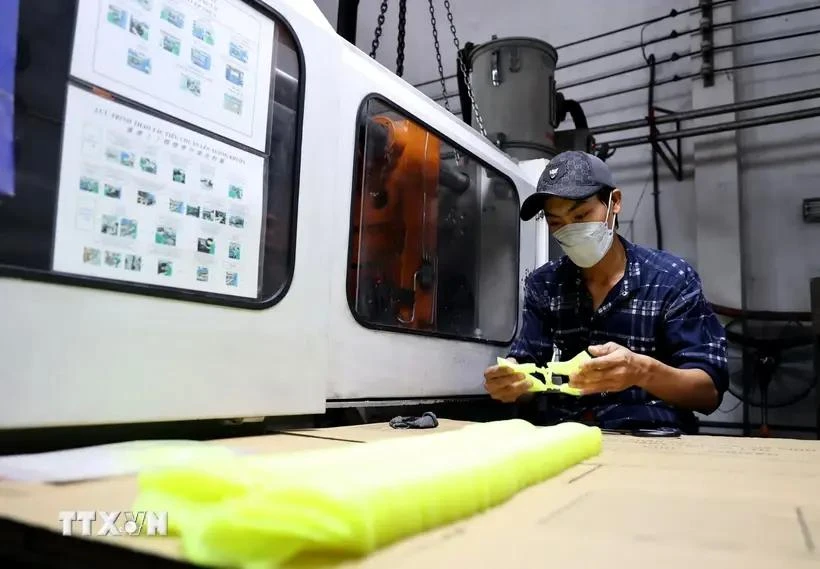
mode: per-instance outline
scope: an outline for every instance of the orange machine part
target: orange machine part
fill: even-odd
[[[384,116],[377,116],[372,120],[386,128],[388,140],[382,159],[367,165],[363,173],[362,196],[355,214],[360,223],[358,236],[354,235],[354,247],[352,259],[357,269],[359,279],[365,276],[379,279],[392,287],[406,291],[395,315],[406,327],[421,329],[429,328],[435,324],[436,280],[423,275],[435,275],[438,219],[438,184],[440,161],[440,139],[409,120],[394,120]]]

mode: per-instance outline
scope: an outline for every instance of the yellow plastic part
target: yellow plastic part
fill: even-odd
[[[583,351],[570,360],[565,362],[551,362],[547,364],[549,369],[555,374],[558,375],[569,376],[580,371],[582,365],[587,362],[592,360],[592,357],[585,351]]]
[[[516,364],[503,358],[497,358],[497,364],[501,367],[506,367],[520,373],[524,374],[530,385],[529,392],[556,392],[574,396],[581,396],[581,391],[566,384],[557,385],[552,382],[553,370],[542,368],[531,363],[523,364]],[[542,382],[530,374],[538,372],[544,376],[546,381]]]
[[[464,518],[500,504],[524,488],[547,479],[601,451],[602,438],[600,429],[571,422],[552,427],[536,427],[525,421],[516,419],[471,425],[455,431],[287,454],[238,456],[230,459],[201,461],[162,470],[144,472],[139,476],[140,494],[134,511],[168,511],[169,532],[180,535],[186,559],[196,564],[245,568],[278,567],[312,556],[360,556],[395,541]]]

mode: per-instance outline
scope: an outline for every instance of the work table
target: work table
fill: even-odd
[[[476,516],[399,542],[362,559],[352,560],[337,566],[366,568],[473,567],[582,567],[633,568],[649,566],[678,567],[820,567],[820,441],[696,436],[653,438],[606,434],[602,453],[543,483],[524,490],[504,504]],[[177,539],[168,537],[63,537],[57,513],[68,510],[131,511],[137,491],[136,476],[121,476],[87,482],[52,484],[0,481],[0,550],[47,567],[73,567],[150,565],[155,568],[184,566]],[[212,441],[219,444],[251,452],[274,453],[362,444],[390,437],[414,437],[463,427],[467,422],[440,420],[439,428],[427,430],[394,430],[385,423],[333,428],[284,431],[273,435]]]

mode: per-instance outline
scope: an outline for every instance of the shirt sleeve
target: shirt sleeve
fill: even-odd
[[[539,286],[530,276],[525,280],[524,289],[524,299],[522,317],[522,323],[518,334],[511,346],[507,356],[515,358],[520,363],[534,363],[543,367],[552,358],[553,346],[547,308],[543,306],[546,295],[545,287]]]
[[[676,298],[672,299],[665,313],[666,341],[671,353],[669,365],[681,369],[701,369],[711,377],[718,393],[718,405],[728,388],[729,378],[727,351],[727,342],[724,328],[703,295],[701,280],[693,268],[687,267],[686,279]]]

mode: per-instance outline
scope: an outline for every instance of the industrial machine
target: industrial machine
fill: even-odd
[[[503,353],[518,329],[522,278],[548,258],[544,225],[519,223],[518,207],[533,189],[549,153],[516,158],[436,104],[338,36],[314,4],[300,0],[218,0],[200,3],[82,0],[21,1],[19,7],[14,126],[15,181],[13,191],[0,197],[0,348],[3,362],[0,430],[322,413],[329,405],[364,405],[373,400],[420,400],[482,393],[482,370]]]

